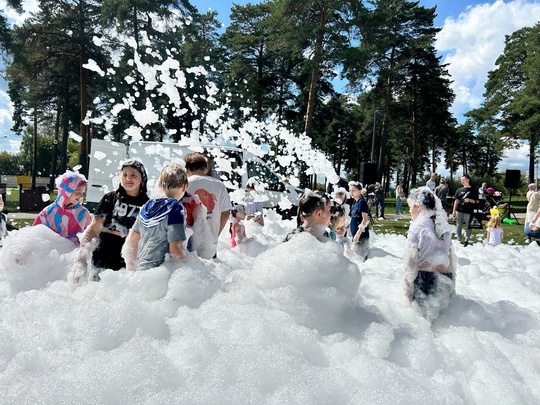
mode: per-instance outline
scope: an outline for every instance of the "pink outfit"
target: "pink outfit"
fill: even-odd
[[[77,234],[85,230],[90,224],[92,220],[90,213],[80,202],[69,207],[65,207],[67,200],[78,186],[87,182],[85,176],[69,171],[55,180],[58,188],[58,196],[54,202],[42,210],[35,220],[33,226],[41,224],[45,225],[58,234],[70,240],[77,245],[79,245],[79,240]]]
[[[239,225],[239,221],[233,221],[231,225],[231,247],[233,248],[237,246],[237,235],[236,230],[235,228],[238,223]],[[245,231],[245,227],[242,225],[241,224],[242,230],[242,238],[239,239],[241,239],[246,236]]]

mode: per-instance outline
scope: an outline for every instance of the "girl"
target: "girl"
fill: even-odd
[[[230,243],[232,248],[236,247],[238,243],[242,242],[246,239],[245,226],[241,223],[246,217],[246,211],[244,205],[235,205],[230,212],[231,218],[231,225],[230,227],[231,239]]]
[[[331,203],[330,198],[325,194],[319,192],[306,189],[299,201],[297,220],[298,227],[286,236],[285,241],[289,240],[295,235],[305,231],[310,233],[321,241],[325,241],[330,240],[326,228],[328,225],[331,213],[330,214]]]
[[[350,216],[351,214],[350,228],[354,250],[365,260],[367,259],[369,251],[369,207],[362,192],[362,184],[356,181],[351,181],[349,184],[349,192],[351,196],[355,201],[351,209]]]
[[[78,261],[83,267],[83,272],[86,273],[89,244],[97,236],[97,245],[91,256],[92,263],[95,268],[118,270],[125,267],[125,263],[121,255],[121,251],[126,238],[138,215],[141,207],[148,201],[147,188],[147,174],[143,164],[139,160],[131,159],[121,163],[120,184],[117,190],[105,194],[96,209],[92,222],[83,235]]]
[[[83,207],[82,203],[86,189],[87,181],[84,175],[68,171],[66,173],[58,177],[55,182],[58,189],[58,196],[54,202],[43,209],[34,221],[33,226],[42,224],[48,227],[55,232],[71,241],[78,246],[79,242],[78,234],[84,231],[90,224],[92,220],[91,216],[87,209]]]
[[[504,232],[501,226],[501,216],[497,214],[492,216],[488,222],[487,227],[487,234],[488,244],[494,246],[499,244],[503,242]]]
[[[407,236],[407,246],[405,254],[404,278],[405,290],[406,295],[409,300],[418,304],[422,310],[423,314],[430,320],[435,319],[443,303],[450,295],[454,291],[456,258],[452,250],[451,232],[452,228],[448,225],[446,212],[442,208],[441,202],[427,186],[416,189],[412,189],[408,199],[412,221]]]
[[[187,252],[182,244],[186,239],[185,229],[186,225],[186,217],[184,208],[180,202],[185,193],[188,183],[186,171],[180,164],[171,164],[164,167],[158,180],[157,185],[163,192],[166,197],[149,200],[142,208],[133,226],[130,231],[122,250],[122,254],[128,270],[146,270],[162,265],[168,253],[174,259],[184,261],[187,257]]]
[[[331,215],[327,230],[329,237],[333,240],[337,240],[337,233],[336,229],[340,226],[344,227],[346,220],[344,206],[334,203],[331,207],[330,211]]]

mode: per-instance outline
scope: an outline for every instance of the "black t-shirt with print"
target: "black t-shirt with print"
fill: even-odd
[[[472,214],[477,205],[477,202],[466,202],[463,200],[468,199],[478,201],[479,197],[478,196],[478,189],[473,187],[462,187],[457,190],[454,197],[458,202],[456,209],[456,211],[461,212],[468,214]]]
[[[140,209],[149,199],[146,194],[135,196],[114,192],[109,192],[103,197],[94,214],[97,217],[104,219],[104,228],[114,231],[118,231],[126,235],[133,225],[139,213]]]

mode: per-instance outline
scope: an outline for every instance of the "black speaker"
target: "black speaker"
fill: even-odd
[[[504,186],[509,189],[514,189],[519,188],[520,184],[521,176],[521,171],[519,170],[514,170],[508,169],[507,168],[504,182]]]
[[[376,163],[365,162],[361,162],[360,164],[359,177],[359,181],[366,187],[371,184],[375,184],[377,180],[376,181],[377,174]]]

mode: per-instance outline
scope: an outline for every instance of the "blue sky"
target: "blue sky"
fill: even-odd
[[[540,0],[484,1],[460,0],[420,0],[420,4],[427,7],[437,6],[436,25],[443,28],[437,38],[436,47],[448,67],[453,82],[452,86],[457,97],[452,109],[458,120],[465,112],[480,106],[488,71],[494,69],[496,58],[503,52],[505,36],[525,26],[533,26],[540,18]],[[0,79],[0,150],[17,151],[20,138],[14,136],[9,130],[11,126],[11,108],[4,81]],[[218,11],[218,19],[224,23],[228,23],[232,1],[222,0],[191,0],[201,13],[210,9]],[[505,159],[498,167],[502,170],[509,168],[527,170],[528,164],[528,148],[525,144],[521,149],[507,151]],[[25,0],[24,10],[31,11],[36,9],[36,0]],[[8,16],[15,21],[21,18],[8,10]],[[6,10],[5,0],[0,0],[0,10]],[[235,4],[248,4],[247,0],[235,0]]]

